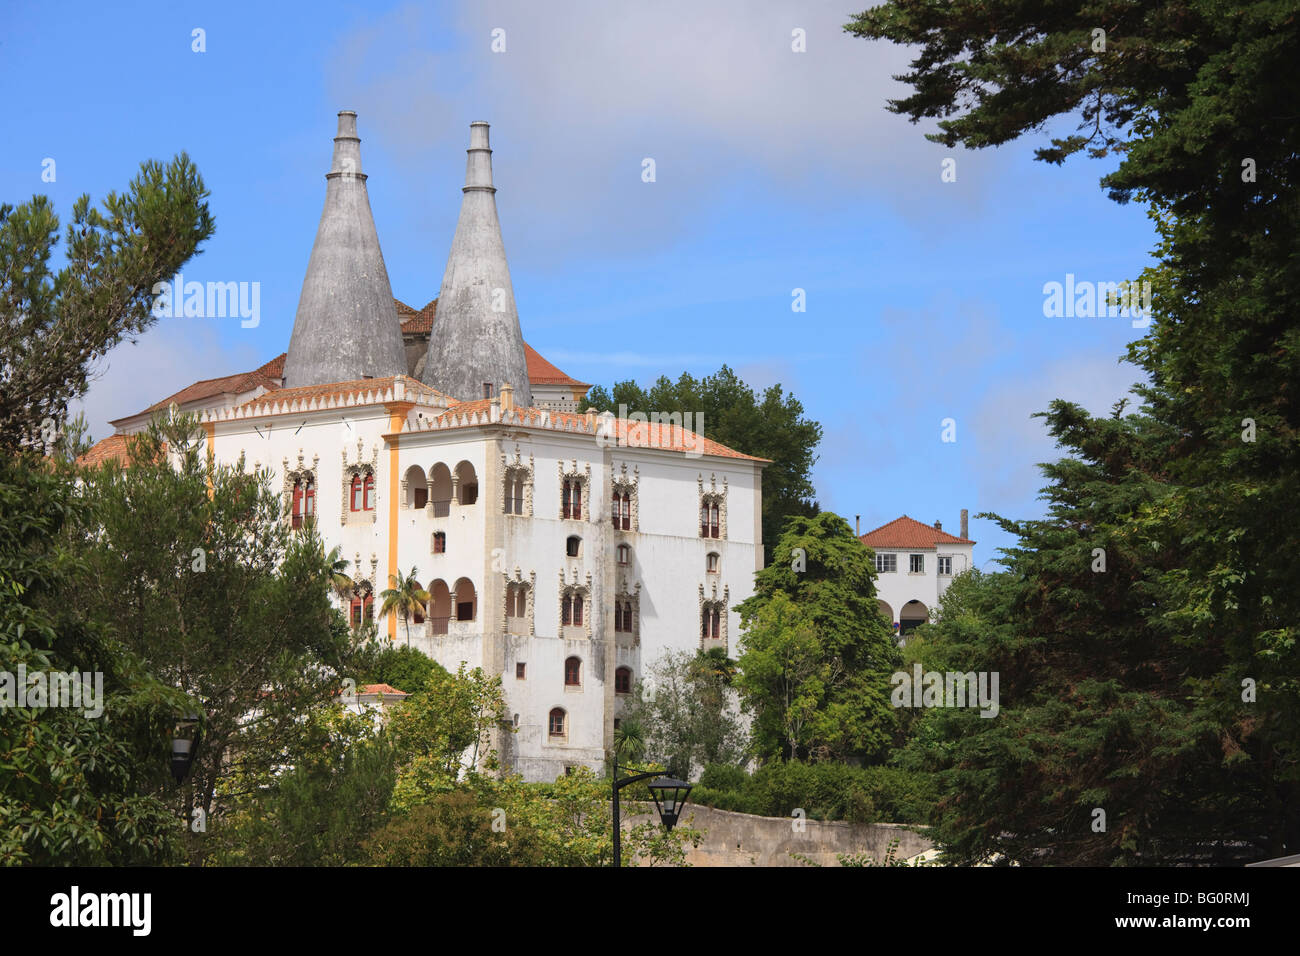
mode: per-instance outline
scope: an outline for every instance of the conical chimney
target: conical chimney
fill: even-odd
[[[499,394],[504,383],[513,383],[515,407],[527,408],[533,405],[526,358],[495,201],[487,122],[473,122],[470,129],[470,143],[462,205],[438,299],[437,316],[430,338],[422,375],[424,383],[457,399],[472,400]]]
[[[371,377],[380,378],[407,373],[400,323],[372,216],[366,184],[367,176],[362,172],[355,111],[339,111],[332,166],[328,175],[325,203],[302,288],[284,369],[286,387],[316,385]]]

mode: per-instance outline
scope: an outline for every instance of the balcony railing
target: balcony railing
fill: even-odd
[[[449,631],[449,621],[451,620],[449,616],[443,617],[433,617],[429,618],[432,635],[447,635]]]
[[[450,504],[452,499],[437,499],[432,502],[434,517],[448,517],[450,513]]]

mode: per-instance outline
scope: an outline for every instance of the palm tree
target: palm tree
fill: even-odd
[[[424,611],[430,598],[428,592],[423,589],[417,577],[417,570],[414,566],[405,580],[396,575],[389,575],[391,587],[383,591],[380,596],[383,602],[380,609],[380,615],[391,613],[401,613],[405,620],[408,648],[410,618],[414,611]]]
[[[355,585],[353,579],[344,572],[351,562],[342,558],[340,548],[336,545],[325,558],[329,576],[331,589],[345,604],[351,598]]]
[[[619,728],[614,731],[614,741],[615,759],[621,757],[627,762],[635,762],[640,760],[644,755],[646,744],[644,729],[638,717],[632,716],[621,719]]]
[[[351,562],[342,558],[340,546],[334,546],[327,556],[324,552],[324,542],[312,521],[306,521],[296,533],[301,538],[303,545],[313,552],[327,574],[331,591],[346,605],[351,599],[355,585],[353,579],[344,572]]]

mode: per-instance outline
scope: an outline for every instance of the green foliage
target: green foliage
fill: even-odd
[[[498,779],[472,773],[457,787],[433,793],[375,834],[366,847],[371,860],[380,865],[421,866],[610,866],[613,852],[610,784],[583,767],[544,786],[525,784],[517,775]],[[625,828],[622,844],[624,865],[685,865],[685,845],[700,843],[702,832],[680,825],[667,834],[656,819]],[[636,808],[625,803],[625,814]]]
[[[694,768],[716,763],[735,763],[742,759],[747,743],[740,717],[737,696],[730,686],[734,665],[724,654],[677,652],[669,650],[648,668],[644,680],[638,682],[622,716],[619,739],[627,742],[619,755],[624,762],[645,759],[656,762],[681,779],[690,779]]]
[[[691,795],[691,802],[732,811],[764,816],[787,817],[797,808],[802,808],[809,818],[844,820],[857,823],[887,822],[913,824],[928,824],[937,795],[935,781],[928,775],[891,767],[855,767],[839,763],[815,763],[771,761],[750,775],[731,767],[709,768]]]
[[[774,562],[757,573],[755,594],[739,605],[745,637],[736,683],[747,709],[754,715],[753,744],[760,754],[842,760],[850,757],[879,758],[892,738],[896,718],[888,696],[888,679],[899,659],[893,636],[877,612],[871,554],[840,516],[824,512],[814,518],[792,517],[776,546]]]
[[[405,646],[393,646],[386,641],[373,641],[363,648],[356,665],[358,685],[385,683],[407,693],[415,693],[426,687],[431,677],[437,672],[446,677],[451,677],[441,665],[416,648]]]
[[[373,834],[366,843],[365,851],[370,862],[380,866],[425,867],[541,865],[542,856],[530,831],[493,830],[492,815],[474,792],[459,790],[436,794],[427,802],[414,807]]]
[[[406,810],[427,800],[428,795],[451,790],[464,770],[496,769],[496,754],[491,748],[492,731],[507,731],[500,676],[488,677],[479,667],[467,672],[463,664],[453,676],[440,667],[431,671],[422,687],[393,711],[388,728],[402,761],[394,796],[395,809]]]
[[[1159,264],[1142,275],[1153,286],[1154,323],[1126,356],[1150,376],[1138,413],[1095,418],[1075,404],[1056,400],[1041,417],[1068,457],[1046,467],[1048,518],[1030,522],[998,521],[1019,539],[1003,561],[1009,573],[978,582],[960,619],[946,618],[927,637],[930,656],[1001,673],[1002,710],[997,720],[937,709],[918,720],[908,760],[941,773],[946,793],[940,836],[961,861],[1106,864],[1206,863],[1283,855],[1300,845],[1300,600],[1288,559],[1300,546],[1295,516],[1300,499],[1300,332],[1292,306],[1300,295],[1294,237],[1300,230],[1300,117],[1281,107],[1297,97],[1295,11],[1293,4],[1201,0],[1044,7],[966,0],[943,4],[895,0],[858,16],[852,32],[921,45],[909,75],[913,93],[890,107],[913,118],[940,117],[939,142],[977,147],[1007,142],[1059,115],[1077,112],[1087,134],[1057,139],[1037,156],[1054,163],[1083,148],[1118,150],[1123,161],[1101,181],[1115,199],[1146,201],[1159,238]],[[1091,30],[1106,28],[1106,51],[1092,50]],[[1098,807],[1108,814],[1105,832],[1092,829]],[[1092,570],[1097,548],[1105,549],[1106,571]]]
[[[57,427],[65,420],[68,403],[86,393],[88,369],[119,342],[152,326],[153,286],[171,278],[213,232],[204,182],[186,154],[181,153],[165,166],[155,161],[145,162],[125,194],[109,193],[100,209],[92,208],[85,194],[74,203],[73,220],[66,230],[66,267],[53,273],[48,262],[57,242],[59,220],[48,197],[38,196],[18,206],[0,203],[0,450],[43,445],[42,425],[47,419]]]
[[[0,865],[135,865],[174,860],[183,826],[167,800],[170,729],[174,715],[189,704],[185,695],[156,681],[92,614],[80,586],[87,569],[67,539],[89,523],[88,510],[67,473],[26,454],[0,457],[0,670],[16,676],[21,664],[29,671],[103,673],[103,715],[87,716],[84,709],[0,707]]]
[[[821,425],[805,417],[803,404],[777,384],[758,394],[725,365],[716,374],[697,379],[685,373],[675,382],[662,375],[647,391],[631,380],[617,383],[609,390],[597,385],[588,392],[588,405],[619,414],[621,406],[628,412],[704,415],[704,436],[746,454],[771,459],[762,476],[762,534],[770,560],[770,544],[776,541],[788,516],[813,516],[819,511],[810,474],[822,434]]]
[[[352,715],[337,707],[319,710],[311,717],[316,731],[295,756],[297,764],[281,773],[264,789],[255,790],[240,801],[214,833],[215,861],[222,865],[295,866],[337,866],[365,862],[364,841],[388,819],[388,808],[396,777],[396,753],[385,735],[375,732],[370,717]]]
[[[318,540],[308,532],[291,534],[282,518],[280,501],[264,471],[246,472],[242,461],[227,467],[199,457],[203,443],[191,417],[179,416],[172,422],[155,422],[149,431],[129,441],[130,463],[124,468],[115,463],[83,472],[85,494],[95,507],[95,532],[74,539],[88,567],[78,597],[159,679],[198,700],[204,721],[203,740],[182,792],[175,797],[177,813],[187,819],[198,806],[214,824],[224,808],[212,799],[223,781],[237,775],[257,786],[279,767],[293,762],[305,732],[302,714],[333,700],[352,653],[349,631],[329,602],[329,575]],[[185,831],[191,861],[200,863],[207,852],[205,834]]]

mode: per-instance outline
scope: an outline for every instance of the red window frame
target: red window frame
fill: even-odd
[[[350,496],[350,510],[356,512],[362,510],[362,481],[360,475],[355,475],[351,481]]]
[[[560,708],[553,708],[548,715],[548,724],[549,736],[554,737],[565,737],[565,731],[566,715],[564,710]]]
[[[375,482],[373,474],[368,473],[365,478],[364,483],[364,503],[363,501],[364,510],[370,511],[375,509]]]
[[[433,539],[433,553],[438,554],[446,553],[446,537],[445,532],[434,532]]]

